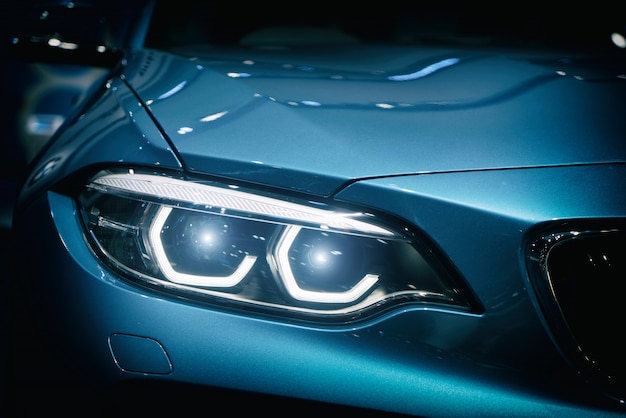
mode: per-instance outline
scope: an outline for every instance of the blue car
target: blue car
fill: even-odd
[[[15,406],[20,409],[37,408],[24,400],[43,396],[63,410],[84,410],[83,399],[96,411],[183,411],[190,408],[266,411],[275,414],[318,411],[423,416],[621,416],[626,414],[626,344],[622,335],[626,273],[626,64],[621,30],[609,13],[583,17],[608,23],[597,32],[578,15],[567,20],[569,38],[554,26],[555,17],[522,10],[504,20],[487,19],[482,10],[408,6],[404,9],[353,10],[320,4],[204,4],[181,1],[176,5],[149,2],[125,16],[132,23],[107,77],[39,153],[23,181],[13,220],[14,278],[12,346]],[[70,56],[84,44],[59,36],[37,48]],[[105,46],[86,55],[109,54]]]

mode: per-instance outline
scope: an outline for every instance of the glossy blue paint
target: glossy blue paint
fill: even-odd
[[[86,110],[66,130],[62,138],[50,143],[48,149],[34,163],[29,176],[24,182],[21,199],[26,200],[50,186],[61,177],[67,176],[78,169],[102,163],[113,165],[123,163],[154,166],[161,166],[176,169],[180,168],[180,164],[176,156],[150,117],[125,84],[119,80],[107,83],[105,92],[95,106]]]
[[[519,269],[524,267],[525,246],[539,224],[563,223],[589,219],[609,219],[620,216],[626,206],[626,164],[608,164],[606,165],[555,167],[417,175],[374,179],[355,183],[335,195],[336,200],[364,205],[373,209],[389,211],[426,232],[459,269],[488,308],[487,313],[518,306],[516,300],[528,298],[529,287],[525,277],[519,275]],[[481,249],[478,254],[469,250],[479,244]],[[526,317],[530,314],[520,311],[516,318]]]
[[[137,75],[129,74],[128,81],[149,101],[151,109],[192,170],[204,170],[206,156],[219,155],[222,162],[213,169],[215,173],[275,184],[279,176],[277,168],[339,178],[355,178],[398,174],[623,161],[626,157],[621,116],[626,112],[626,84],[614,74],[601,82],[575,79],[566,66],[556,61],[541,65],[515,56],[508,57],[454,50],[405,47],[395,49],[351,46],[345,49],[335,48],[331,70],[327,50],[323,54],[302,56],[248,51],[246,64],[215,52],[208,58],[187,61],[153,51],[136,56],[134,66],[143,70]],[[390,75],[406,72],[406,67],[432,65],[444,59],[459,56],[459,63],[419,78],[400,82],[388,80]],[[303,74],[294,62],[314,69]],[[604,112],[594,112],[601,102]],[[327,190],[303,190],[324,194]],[[281,124],[267,123],[276,118]],[[145,77],[150,80],[144,92]],[[154,92],[156,81],[161,89]]]
[[[626,163],[583,165],[535,168],[462,172],[382,178],[359,182],[341,191],[335,198],[389,210],[409,218],[412,222],[421,223],[421,205],[411,204],[405,200],[386,199],[367,189],[378,188],[383,193],[402,195],[402,199],[421,198],[436,201],[453,206],[465,207],[478,212],[487,212],[498,217],[517,219],[520,224],[533,224],[554,220],[620,217],[626,203],[625,183],[626,173]],[[438,230],[438,228],[428,228],[424,225],[426,230]]]

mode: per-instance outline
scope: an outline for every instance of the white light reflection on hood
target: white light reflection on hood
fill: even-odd
[[[164,99],[172,96],[182,90],[187,83],[187,81],[183,81],[168,91],[164,93],[158,97],[158,100]]]
[[[418,71],[409,74],[390,76],[387,78],[392,81],[407,81],[422,78],[444,68],[457,64],[461,60],[458,58],[449,58],[430,65],[423,68]]]
[[[206,116],[199,120],[202,122],[210,122],[219,119],[224,116],[229,112],[227,111],[223,111],[210,115]]]

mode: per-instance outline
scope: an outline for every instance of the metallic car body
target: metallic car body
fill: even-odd
[[[423,416],[496,415],[519,416],[623,416],[624,387],[600,384],[568,351],[557,331],[559,321],[544,304],[545,290],[530,273],[537,267],[529,248],[537,240],[550,233],[626,230],[626,130],[622,117],[626,112],[626,84],[623,73],[612,73],[584,62],[558,60],[551,54],[505,56],[502,51],[435,48],[336,47],[293,54],[282,51],[253,51],[243,57],[238,51],[180,56],[149,49],[128,54],[124,67],[113,74],[94,101],[73,123],[68,123],[37,160],[23,186],[14,221],[19,254],[32,254],[37,261],[19,264],[36,320],[43,320],[43,340],[66,359],[68,366],[105,383],[140,379],[198,384]],[[426,304],[408,304],[354,323],[324,324],[215,307],[128,282],[101,262],[87,245],[73,194],[96,169],[104,167],[172,171],[190,178],[203,177],[313,200],[362,207],[398,218],[420,231],[435,253],[455,270],[481,308],[468,312]],[[625,347],[609,324],[620,318],[606,318],[608,340]]]

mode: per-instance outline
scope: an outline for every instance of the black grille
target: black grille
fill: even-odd
[[[626,231],[613,229],[600,231],[573,231],[551,234],[534,243],[531,252],[531,259],[538,273],[536,278],[540,301],[548,322],[561,348],[586,378],[608,390],[610,394],[620,398],[626,396],[626,293]]]

